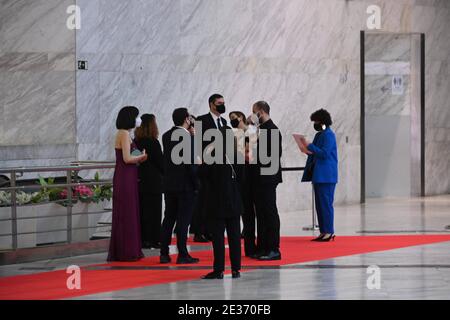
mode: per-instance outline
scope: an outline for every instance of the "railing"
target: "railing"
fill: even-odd
[[[18,235],[67,231],[67,243],[72,243],[72,231],[77,230],[97,228],[88,226],[86,227],[72,228],[72,217],[80,214],[74,214],[72,211],[74,196],[73,197],[72,187],[80,186],[101,185],[112,185],[112,180],[106,180],[91,182],[78,182],[78,172],[84,170],[114,169],[114,163],[108,162],[82,161],[77,162],[73,162],[68,166],[38,167],[20,167],[0,169],[0,174],[6,174],[10,176],[10,186],[0,188],[0,191],[6,191],[11,193],[11,219],[0,219],[0,221],[11,221],[11,233],[4,234],[0,234],[0,237],[12,236],[12,249],[15,250],[18,248]],[[40,219],[56,217],[60,217],[62,215],[27,217],[17,217],[17,209],[18,205],[17,198],[17,191],[28,189],[42,189],[44,188],[50,189],[53,188],[66,188],[67,192],[67,196],[65,200],[66,208],[67,225],[65,229],[49,230],[38,232],[18,232],[17,226],[19,220],[36,219]],[[21,176],[25,173],[42,173],[44,172],[65,172],[66,179],[66,183],[62,183],[43,186],[41,185],[29,185],[17,186],[17,178]],[[108,210],[103,211],[83,213],[84,214],[98,214],[108,212]],[[74,173],[77,173],[75,177],[73,182]]]
[[[72,243],[72,231],[85,229],[98,228],[98,226],[92,227],[92,226],[72,228],[72,217],[77,215],[86,214],[98,214],[107,212],[112,210],[107,210],[95,212],[79,213],[73,213],[72,211],[74,196],[72,191],[72,187],[94,185],[112,185],[112,180],[106,180],[91,182],[79,182],[77,178],[80,171],[89,170],[113,169],[115,165],[114,162],[84,161],[73,162],[68,166],[38,167],[20,167],[0,169],[0,174],[6,174],[10,176],[10,187],[1,187],[0,191],[7,191],[11,192],[11,219],[0,219],[0,222],[7,221],[11,221],[11,233],[0,234],[0,237],[12,236],[12,249],[17,251],[18,245],[18,235],[57,232],[66,232],[67,236],[66,240],[68,244]],[[65,229],[61,229],[29,232],[18,232],[18,221],[30,219],[40,219],[56,217],[60,217],[63,215],[53,215],[30,217],[17,217],[17,210],[18,206],[17,197],[17,192],[26,189],[41,189],[44,188],[66,188],[67,192],[67,198],[63,200],[67,203],[66,210],[67,224]],[[39,185],[29,185],[17,186],[17,177],[23,176],[24,173],[42,173],[44,172],[65,172],[66,179],[66,183],[53,184],[45,186]],[[314,208],[314,191],[312,187],[312,225],[304,228],[304,230],[317,230]],[[284,172],[303,171],[305,167],[286,167],[281,169]],[[74,172],[76,174],[74,179]]]

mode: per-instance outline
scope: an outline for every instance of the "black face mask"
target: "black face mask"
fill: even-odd
[[[314,125],[314,129],[319,132],[324,130],[322,126],[324,125],[315,123]]]
[[[230,123],[233,128],[237,128],[240,122],[239,119],[232,119],[230,122]]]
[[[225,105],[223,104],[219,105],[216,105],[216,109],[218,113],[219,112],[221,114],[225,113]]]

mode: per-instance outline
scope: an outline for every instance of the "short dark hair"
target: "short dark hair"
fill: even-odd
[[[124,106],[119,112],[116,121],[116,128],[119,129],[129,130],[135,127],[135,121],[139,114],[139,109],[133,106]]]
[[[187,108],[178,108],[173,111],[172,118],[173,121],[175,126],[181,126],[184,122],[187,117],[189,117],[189,114]]]
[[[270,108],[269,104],[265,101],[259,101],[254,104],[257,108],[259,110],[263,110],[265,113],[270,114]]]
[[[222,98],[223,98],[223,96],[219,94],[214,94],[210,96],[208,101],[210,106],[211,103],[215,103],[216,100]]]
[[[327,126],[331,126],[332,125],[332,121],[330,113],[326,110],[324,109],[320,109],[312,113],[310,117],[311,121],[318,122]]]

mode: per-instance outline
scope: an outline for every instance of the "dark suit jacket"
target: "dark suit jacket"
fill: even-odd
[[[171,155],[172,151],[175,146],[182,141],[171,141],[172,133],[176,130],[182,130],[185,139],[190,139],[192,147],[193,138],[188,132],[180,128],[174,127],[166,132],[162,137],[164,152],[164,165],[163,188],[164,192],[177,192],[196,191],[198,188],[198,183],[196,177],[196,166],[193,161],[194,150],[191,147],[190,163],[182,164],[176,164],[172,162]]]
[[[138,168],[139,173],[140,191],[146,193],[162,193],[163,191],[162,179],[164,170],[163,165],[163,155],[161,146],[158,140],[154,139],[147,138],[145,139],[135,139],[136,147],[141,151],[145,150],[148,155],[148,159],[144,162],[140,164]]]
[[[228,154],[228,162],[224,154],[223,164],[218,164],[204,165],[205,175],[208,187],[208,194],[207,205],[209,218],[224,218],[239,217],[242,212],[242,202],[240,184],[240,177],[239,170],[235,164],[230,165],[229,162],[233,162],[233,155]],[[231,130],[231,128],[223,126],[221,130],[224,141],[223,142],[226,146],[226,130]],[[234,135],[230,135],[234,138]]]
[[[217,128],[217,124],[211,114],[212,113],[208,113],[197,117],[197,121],[201,121],[202,123],[202,127],[201,136],[203,137],[205,132],[210,129],[215,129]],[[222,125],[223,127],[227,126],[227,121],[222,116],[221,118]],[[202,150],[203,152],[207,145],[211,143],[212,142],[204,142],[203,140],[202,145]]]
[[[278,159],[279,165],[278,169],[275,174],[271,175],[261,175],[261,168],[267,168],[274,164],[262,164],[260,160],[260,150],[261,140],[264,137],[260,134],[257,141],[257,155],[253,155],[257,158],[257,163],[250,166],[252,171],[252,176],[255,187],[262,184],[277,184],[282,182],[281,162],[282,150],[282,136],[280,131],[278,129],[279,150],[272,150],[271,131],[279,128],[270,119],[263,124],[258,128],[267,130],[267,135],[266,137],[267,141],[266,145],[269,150],[264,150],[263,154],[267,154],[270,158],[271,152],[278,152]]]

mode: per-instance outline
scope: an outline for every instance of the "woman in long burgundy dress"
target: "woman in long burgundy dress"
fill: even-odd
[[[130,135],[130,131],[139,125],[139,112],[136,107],[128,106],[120,109],[116,122],[117,131],[115,142],[116,163],[113,181],[113,200],[112,227],[109,252],[107,261],[137,261],[143,257],[141,245],[141,237],[139,207],[138,180],[138,171],[137,164],[146,160],[147,156],[144,151],[142,155],[136,156],[130,154],[136,147],[132,142]]]

